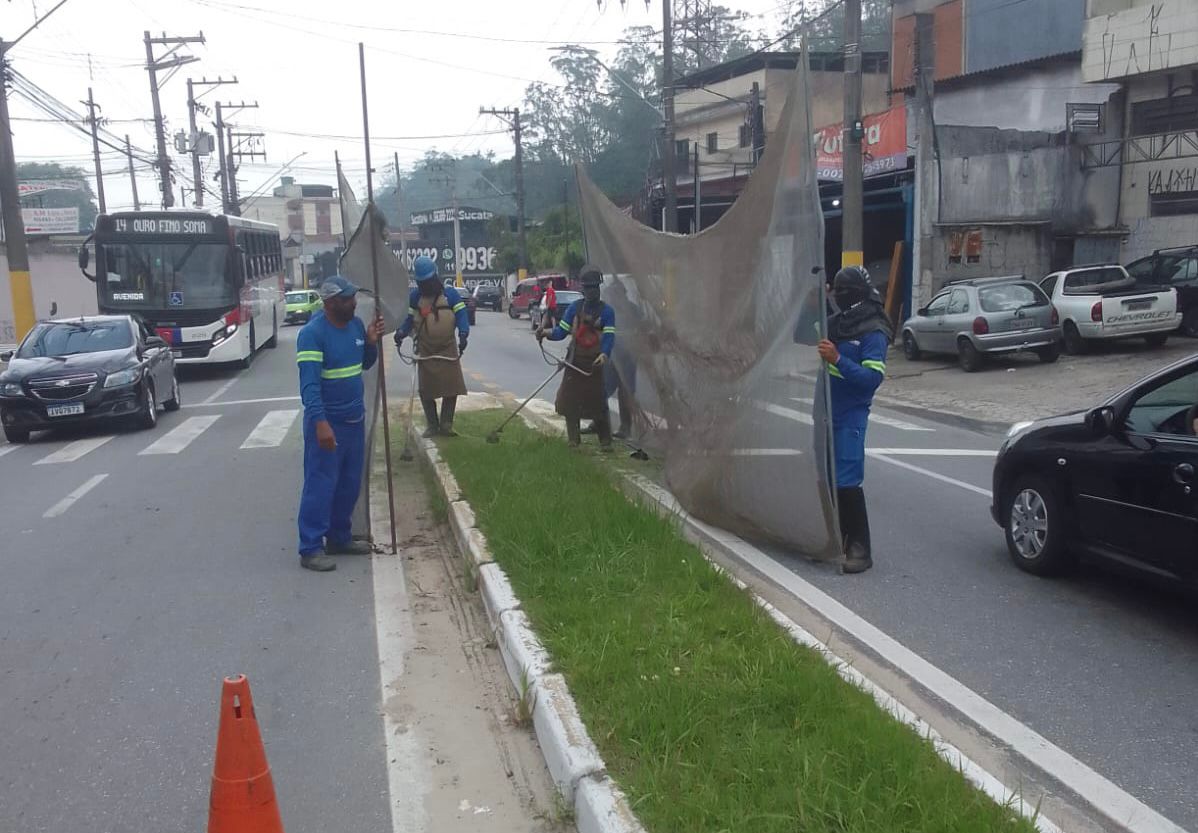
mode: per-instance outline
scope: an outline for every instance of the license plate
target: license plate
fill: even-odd
[[[71,403],[46,407],[47,417],[60,417],[74,415],[79,415],[84,413],[84,407],[83,403]]]
[[[1020,318],[1012,319],[1007,322],[1007,329],[1017,331],[1031,329],[1035,327],[1035,323],[1033,320]]]
[[[174,358],[181,358],[182,356],[182,351],[180,350],[172,350],[171,353]]]
[[[1149,299],[1141,300],[1126,302],[1125,305],[1128,310],[1139,310],[1148,309],[1153,306],[1153,302],[1150,298]]]

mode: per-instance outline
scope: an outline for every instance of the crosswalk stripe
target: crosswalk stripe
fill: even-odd
[[[106,478],[109,474],[99,474],[94,476],[49,509],[43,514],[43,518],[53,518],[61,515],[76,502],[97,486]]]
[[[876,455],[891,456],[924,456],[947,457],[994,457],[997,452],[993,450],[978,449],[926,448],[869,448],[870,452]]]
[[[277,447],[281,444],[300,412],[299,409],[270,410],[252,431],[240,448],[245,449]]]
[[[894,428],[899,430],[919,432],[935,432],[934,428],[918,425],[914,423],[880,414],[875,411],[871,411],[869,419],[870,422]],[[791,400],[800,402],[807,401],[793,396]]]
[[[0,446],[0,457],[1,457],[13,451],[15,451],[18,446],[14,445],[7,445],[3,446]]]
[[[67,463],[77,460],[113,439],[113,435],[108,435],[83,439],[72,442],[58,450],[37,461],[35,465]]]
[[[182,451],[192,442],[221,417],[217,415],[211,415],[190,417],[146,448],[141,451],[139,455],[176,454]]]

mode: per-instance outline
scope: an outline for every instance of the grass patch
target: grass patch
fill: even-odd
[[[569,451],[561,440],[539,434],[514,420],[497,446],[482,442],[500,413],[462,413],[455,424],[462,437],[438,443],[534,625],[568,681],[581,712],[609,768],[651,833],[744,833],[828,831],[854,833],[1034,831],[1033,825],[980,793],[937,755],[929,742],[881,711],[867,694],[844,682],[816,653],[795,644],[747,596],[719,574],[670,523],[627,501],[615,487],[610,470],[593,456]]]

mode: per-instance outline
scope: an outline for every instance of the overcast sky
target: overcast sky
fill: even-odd
[[[480,151],[511,156],[511,138],[497,119],[478,115],[479,106],[518,106],[530,80],[557,80],[548,62],[554,44],[587,42],[609,56],[625,26],[660,25],[660,2],[604,0],[601,10],[594,0],[401,0],[69,0],[9,55],[14,68],[39,87],[82,114],[89,84],[112,131],[153,157],[154,138],[142,32],[188,37],[203,32],[207,42],[184,48],[201,61],[184,67],[161,88],[168,135],[187,127],[186,78],[238,77],[240,84],[212,89],[201,102],[257,101],[261,107],[234,116],[239,129],[265,132],[268,162],[243,163],[239,177],[242,197],[276,184],[284,165],[303,152],[287,172],[303,182],[335,184],[333,151],[339,151],[352,183],[364,191],[365,176],[357,42],[365,41],[376,184],[397,153],[405,169],[431,148],[458,154]],[[17,161],[61,161],[93,170],[90,137],[54,120],[15,93],[10,102]],[[0,0],[0,36],[12,40],[58,0]],[[132,208],[132,196],[122,154],[102,148],[108,209]],[[732,0],[725,5],[754,14],[753,27],[775,32],[781,0]],[[144,203],[156,198],[157,183],[147,164],[137,163],[139,193]],[[188,158],[174,158],[177,176],[192,177]],[[208,185],[217,192],[215,155],[208,163]],[[208,117],[201,116],[201,127],[211,130]]]

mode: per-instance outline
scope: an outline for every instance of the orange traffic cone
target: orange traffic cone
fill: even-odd
[[[253,707],[249,684],[244,675],[224,679],[221,700],[219,726],[210,798],[208,833],[284,833],[270,772]]]

